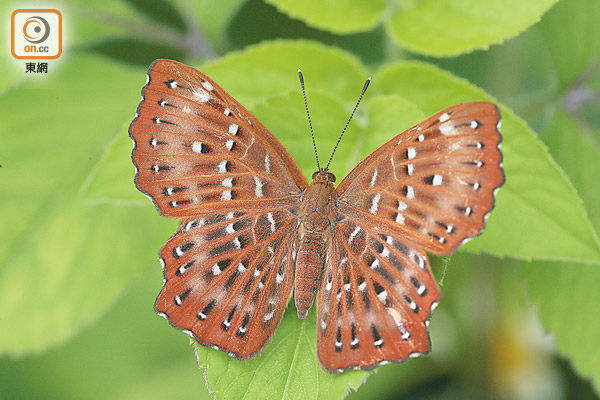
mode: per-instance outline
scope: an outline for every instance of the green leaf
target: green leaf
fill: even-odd
[[[562,89],[567,88],[581,78],[587,78],[590,73],[597,73],[600,54],[600,41],[591,39],[600,37],[600,24],[598,24],[598,15],[600,15],[600,2],[593,0],[582,0],[575,3],[567,1],[562,1],[546,14],[538,27],[542,33],[553,61],[558,80]]]
[[[86,329],[59,349],[35,357],[17,358],[3,357],[0,363],[0,374],[4,382],[11,382],[0,386],[1,399],[49,399],[74,400],[78,399],[95,400],[113,399],[118,400],[134,399],[157,400],[171,398],[212,399],[197,368],[197,362],[193,355],[193,349],[186,340],[163,319],[153,313],[152,304],[161,285],[161,273],[158,267],[146,277],[136,280],[92,329]]]
[[[600,291],[598,287],[600,280],[600,267],[573,263],[550,263],[534,262],[526,265],[524,269],[530,295],[533,303],[538,306],[544,326],[553,333],[558,349],[571,360],[574,366],[583,376],[591,379],[597,391],[600,391],[600,353],[589,350],[597,348],[597,339],[600,335],[600,314],[596,306],[600,303]],[[569,175],[589,206],[590,216],[596,227],[600,227],[600,211],[597,206],[597,200],[600,196],[600,188],[597,183],[600,172],[600,148],[590,133],[597,137],[599,132],[583,132],[565,112],[557,111],[544,136],[553,154]]]
[[[70,62],[64,64],[60,72],[43,80],[31,80],[2,94],[0,106],[10,117],[2,124],[8,134],[3,136],[3,147],[0,151],[2,182],[0,218],[4,228],[0,233],[0,299],[3,303],[0,325],[9,328],[0,331],[0,353],[16,356],[41,352],[64,341],[98,318],[134,278],[153,265],[157,266],[155,252],[147,252],[148,246],[158,249],[167,235],[156,235],[168,223],[158,218],[151,207],[127,207],[90,200],[85,195],[86,186],[113,138],[125,135],[125,121],[132,117],[144,72],[125,68],[98,58],[71,56]],[[133,169],[129,166],[122,173],[129,181],[128,188],[133,185]],[[130,150],[120,156],[128,159]],[[122,223],[129,220],[136,224]]]
[[[115,2],[67,0],[63,10],[68,30],[65,37],[67,46],[79,46],[124,61],[147,65],[155,58],[163,57],[189,60],[214,58],[216,51],[229,47],[227,31],[231,19],[243,4],[243,0],[221,0],[218,7],[208,1],[194,2],[180,0],[153,2],[133,1]]]
[[[351,371],[340,374],[329,374],[320,367],[316,357],[316,320],[314,307],[303,321],[298,318],[292,305],[286,312],[273,338],[258,357],[247,361],[237,361],[225,353],[196,345],[199,364],[206,368],[206,378],[211,392],[217,393],[218,398],[236,398],[259,399],[263,398],[326,399],[341,398],[352,388],[356,388],[365,378],[368,372],[360,371]]]
[[[339,34],[345,34],[359,32],[373,29],[379,23],[386,8],[386,0],[305,0],[301,1],[287,0],[265,0],[280,11],[286,13],[291,17],[303,20],[307,25]]]
[[[600,278],[600,270],[597,266],[573,263],[541,262],[537,261],[525,264],[523,270],[531,300],[538,308],[544,328],[553,333],[554,340],[560,352],[570,360],[574,368],[583,377],[591,380],[596,390],[600,392],[600,354],[598,350],[598,338],[600,334],[600,317],[597,306],[600,302],[600,291],[598,285]]]
[[[293,91],[301,98],[301,91],[297,71],[300,67],[304,75],[307,93],[316,88],[337,94],[345,103],[352,104],[360,92],[361,84],[367,77],[366,71],[355,56],[341,50],[314,42],[301,40],[277,40],[247,47],[244,51],[230,53],[219,59],[205,64],[200,68],[246,107],[250,107],[272,95]],[[356,81],[356,87],[347,84]],[[289,110],[278,110],[284,112]]]
[[[244,0],[219,0],[217,7],[214,1],[195,1],[191,2],[187,0],[174,0],[178,10],[186,21],[188,26],[189,33],[198,34],[214,48],[222,49],[228,47],[227,31],[232,19],[246,1]],[[193,45],[198,45],[198,39]]]
[[[600,187],[597,183],[600,175],[600,133],[593,124],[598,122],[598,105],[590,101],[592,113],[586,115],[588,89],[599,90],[593,81],[598,79],[598,60],[600,56],[600,46],[598,41],[588,39],[600,35],[596,17],[600,11],[598,1],[581,1],[577,2],[561,2],[545,16],[539,26],[553,61],[552,70],[555,74],[557,83],[552,104],[553,113],[547,122],[542,137],[557,161],[564,169],[581,195],[589,213],[589,217],[596,229],[600,228],[600,209],[597,205],[600,194]],[[583,265],[578,263],[549,263],[533,262],[526,265],[524,270],[530,296],[539,310],[544,327],[552,333],[559,351],[568,358],[579,374],[590,379],[597,392],[600,391],[600,356],[597,351],[589,351],[597,348],[597,339],[600,335],[600,316],[596,306],[600,301],[598,286],[600,279],[600,269],[596,266]],[[585,122],[587,116],[591,117],[589,123]]]
[[[600,259],[600,248],[595,234],[588,220],[580,198],[571,184],[527,125],[507,109],[500,106],[503,119],[502,123],[504,166],[506,182],[499,192],[495,209],[488,220],[485,234],[466,245],[465,249],[477,252],[483,251],[499,256],[509,256],[522,259],[573,260],[598,263]],[[494,101],[482,91],[462,80],[431,66],[415,62],[410,62],[384,67],[379,75],[379,87],[384,88],[384,93],[400,93],[429,114],[439,111],[449,105],[465,101],[482,100]]]
[[[386,22],[386,27],[392,39],[402,46],[414,52],[434,56],[452,56],[478,49],[487,49],[490,45],[502,43],[507,39],[517,35],[537,21],[557,0],[539,0],[523,2],[518,0],[502,1],[483,1],[472,0],[410,1],[400,1],[394,13]]]
[[[557,109],[542,136],[551,153],[563,168],[581,195],[589,213],[590,219],[595,227],[600,227],[600,208],[597,201],[600,197],[600,187],[597,183],[600,176],[600,145],[597,140],[600,135],[599,130],[586,129],[581,126],[563,109]]]
[[[300,1],[286,0],[268,0],[268,2],[293,18],[300,19],[310,26],[339,34],[348,34],[374,29],[380,21],[384,22],[391,39],[401,46],[416,53],[434,56],[450,56],[468,52],[478,49],[487,49],[490,45],[504,42],[508,38],[515,36],[537,22],[540,18],[557,0],[539,0],[524,2],[518,0],[486,2],[474,0],[457,0],[431,1],[398,0],[394,2],[358,0],[329,1],[309,0]]]

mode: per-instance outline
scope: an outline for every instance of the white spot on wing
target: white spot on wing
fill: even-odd
[[[371,269],[375,269],[379,267],[380,261],[379,263],[379,259],[376,258],[370,267]]]
[[[201,88],[198,88],[194,87],[193,89],[192,87],[192,94],[194,97],[194,99],[202,103],[208,102],[211,98],[210,94],[205,90]]]
[[[407,150],[407,158],[410,160],[415,158],[416,156],[416,152],[415,148],[411,147],[410,146]]]
[[[232,124],[234,123],[230,124],[228,128],[228,132],[233,135],[237,135],[239,128],[240,127],[236,124]]]
[[[196,141],[194,142],[193,142],[191,147],[193,152],[197,153],[201,153],[202,151],[203,144],[200,142]]]
[[[226,226],[226,230],[227,234],[232,234],[236,232],[234,228],[234,224],[232,223],[231,223]]]
[[[370,182],[370,187],[373,188],[375,184],[377,178],[378,172],[377,168],[376,168]]]
[[[182,304],[182,300],[180,296],[181,295],[176,295],[175,297],[174,295],[174,300],[176,304],[176,305],[181,306]]]
[[[451,122],[447,122],[441,125],[440,125],[439,129],[441,134],[447,136],[451,135],[455,135],[459,133],[454,127],[454,126]]]
[[[354,230],[350,235],[348,242],[350,244],[351,244],[356,236],[361,230],[362,229],[358,226],[356,226]]]
[[[263,196],[263,192],[262,188],[264,184],[260,179],[259,177],[255,176],[254,175],[255,187],[255,196],[258,198],[262,198]]]
[[[373,214],[376,214],[378,209],[378,204],[381,198],[381,194],[378,193],[373,197],[371,207],[369,211]]]
[[[265,322],[269,321],[273,316],[275,312],[275,310],[274,310],[270,312],[266,314],[265,313],[264,320]]]
[[[240,262],[238,265],[238,270],[240,273],[241,274],[245,272],[247,270],[245,266],[244,268],[244,265]]]
[[[272,214],[270,211],[268,214],[267,212],[267,218],[270,223],[270,228],[272,233],[275,232],[276,228],[276,224]]]
[[[232,191],[230,190],[226,190],[222,192],[221,200],[224,201],[231,200],[232,198]]]
[[[276,282],[277,284],[281,284],[282,281],[283,283],[284,275],[280,275],[279,273],[277,274],[276,275]]]
[[[228,161],[226,160],[222,160],[217,166],[217,171],[220,173],[226,173],[227,171],[227,165]]]

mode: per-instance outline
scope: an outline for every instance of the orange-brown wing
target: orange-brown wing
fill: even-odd
[[[167,216],[181,218],[200,214],[208,210],[260,209],[279,199],[297,195],[307,186],[306,179],[292,157],[283,146],[250,112],[207,76],[189,66],[170,60],[157,60],[150,66],[147,83],[142,92],[142,100],[129,130],[135,145],[132,156],[136,169],[136,183],[140,191],[150,197],[161,213]]]
[[[338,186],[339,205],[339,221],[334,227],[332,244],[328,255],[323,286],[318,295],[318,351],[320,362],[326,369],[335,371],[353,368],[370,369],[387,362],[400,362],[411,356],[427,353],[431,347],[426,329],[430,312],[441,296],[429,267],[425,251],[448,254],[467,239],[479,234],[494,203],[495,192],[504,181],[499,146],[501,138],[497,128],[500,118],[497,108],[491,103],[475,102],[456,105],[440,112],[394,138],[363,160]]]
[[[274,331],[291,296],[294,270],[291,251],[298,224],[297,209],[307,182],[294,160],[281,144],[254,116],[207,76],[192,68],[172,60],[157,60],[150,67],[138,111],[129,131],[135,145],[132,156],[136,169],[136,185],[151,199],[162,215],[186,219],[160,252],[164,267],[165,283],[156,301],[155,309],[176,327],[187,332],[202,344],[223,350],[239,358],[248,358],[259,352]]]
[[[292,293],[294,278],[292,251],[298,221],[286,211],[274,209],[263,214],[250,211],[206,214],[201,217],[186,220],[172,238],[165,244],[160,253],[164,266],[165,283],[155,303],[156,312],[166,317],[173,326],[188,333],[202,344],[225,351],[239,359],[246,359],[257,354],[273,334],[282,317]]]
[[[327,370],[337,372],[349,369],[371,369],[387,362],[400,362],[409,357],[428,353],[430,348],[427,326],[432,307],[440,300],[440,291],[432,275],[426,255],[422,250],[410,247],[392,236],[377,232],[371,227],[360,226],[349,218],[343,218],[334,228],[333,241],[328,255],[322,285],[318,295],[317,349],[320,363]]]
[[[472,102],[459,104],[443,110],[392,139],[362,161],[340,184],[337,189],[340,199],[340,210],[362,226],[377,227],[378,231],[400,238],[407,243],[437,254],[448,254],[466,240],[478,235],[484,227],[485,219],[493,207],[496,191],[504,183],[504,176],[501,166],[502,157],[499,147],[501,137],[498,128],[500,116],[496,105],[486,102]]]

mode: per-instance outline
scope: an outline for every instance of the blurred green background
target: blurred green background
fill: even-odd
[[[8,36],[0,63],[0,326],[0,399],[17,399],[258,398],[400,398],[597,399],[600,386],[600,206],[600,2],[592,0],[475,1],[362,0],[70,1],[43,5],[63,12],[64,55],[49,64],[48,74],[25,74],[25,63],[10,57]],[[444,297],[431,319],[432,354],[368,373],[360,370],[329,376],[316,363],[314,310],[301,322],[291,306],[271,342],[257,359],[239,363],[223,353],[196,346],[152,311],[153,302],[163,283],[157,252],[178,225],[159,216],[149,201],[135,189],[127,128],[134,115],[149,64],[156,58],[173,58],[203,70],[260,118],[291,152],[308,177],[314,170],[309,132],[296,70],[303,70],[320,153],[329,153],[368,75],[374,79],[334,161],[333,170],[339,180],[371,150],[423,118],[456,102],[486,99],[499,104],[503,117],[503,149],[506,180],[483,235],[448,258],[430,257]],[[38,7],[14,3],[1,6],[6,26],[14,9]]]

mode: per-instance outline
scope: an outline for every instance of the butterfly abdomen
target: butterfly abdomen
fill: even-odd
[[[296,261],[295,280],[295,301],[297,312],[299,318],[305,318],[314,301],[317,292],[324,267],[325,259],[325,243],[321,233],[313,233],[306,234],[300,239]]]
[[[301,225],[298,234],[298,251],[296,259],[295,278],[295,302],[299,318],[305,318],[314,301],[323,272],[328,247],[330,243],[331,227],[337,213],[336,200],[336,193],[332,183],[327,181],[321,181],[312,185],[306,189],[300,208]]]

